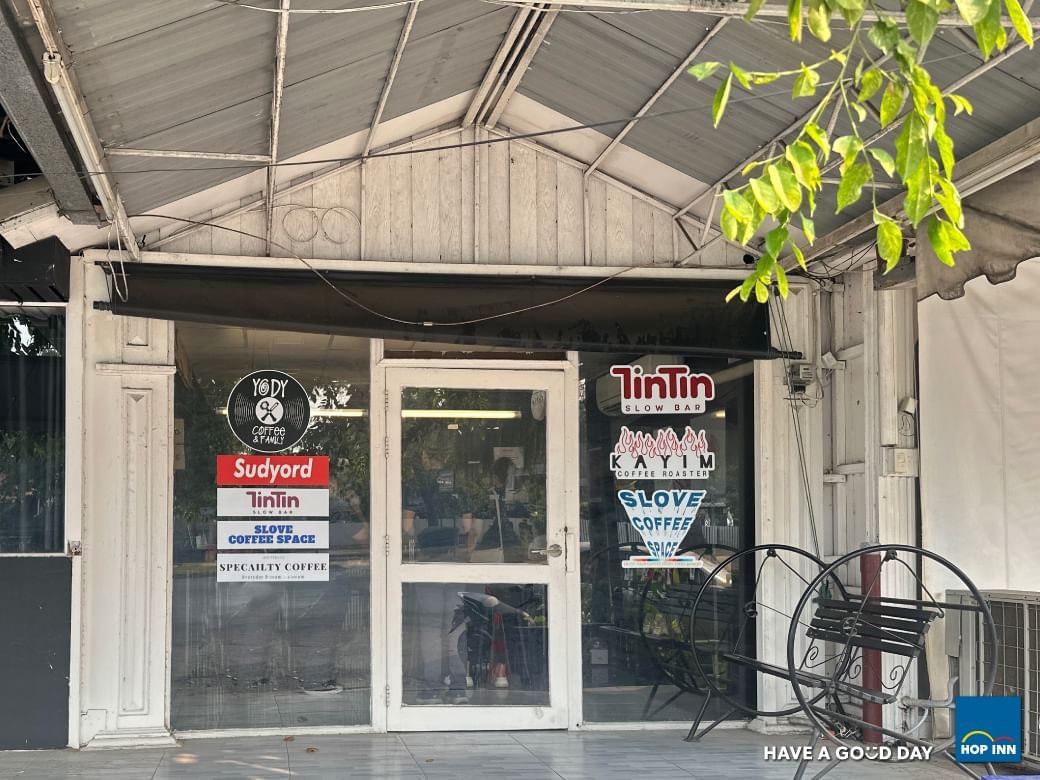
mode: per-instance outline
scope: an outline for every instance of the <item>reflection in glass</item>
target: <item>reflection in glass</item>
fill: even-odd
[[[52,310],[33,311],[27,308],[16,314],[0,314],[0,553],[37,553],[63,551],[64,545],[65,323],[64,314],[54,314]]]
[[[367,340],[248,329],[179,324],[175,412],[184,442],[176,446],[174,488],[172,665],[172,727],[180,730],[365,724],[371,722],[369,447],[369,345]],[[262,368],[285,370],[311,392],[312,423],[299,445],[286,453],[330,456],[329,582],[274,582],[216,583],[216,455],[245,451],[230,431],[224,409],[230,388],[242,376]]]
[[[545,585],[424,583],[405,583],[403,587],[403,704],[408,705],[490,705],[545,706],[549,705],[547,601]]]
[[[546,556],[532,551],[545,549],[546,518],[546,429],[545,394],[538,391],[428,388],[405,388],[402,393],[401,487],[404,562],[547,563]]]

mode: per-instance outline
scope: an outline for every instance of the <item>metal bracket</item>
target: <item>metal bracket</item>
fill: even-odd
[[[82,556],[82,542],[78,540],[68,540],[67,545],[66,556],[70,558]]]

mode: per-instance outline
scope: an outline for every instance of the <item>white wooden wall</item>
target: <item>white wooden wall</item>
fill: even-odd
[[[332,259],[491,264],[625,266],[682,261],[693,249],[672,218],[672,208],[597,172],[585,181],[583,164],[529,141],[513,140],[452,149],[436,148],[472,142],[479,132],[481,140],[499,138],[482,130],[453,130],[400,147],[401,151],[426,149],[431,151],[370,159],[363,165],[355,163],[286,187],[276,198],[272,256]],[[145,237],[152,248],[173,252],[256,256],[266,254],[263,240],[215,227],[191,227],[174,224],[164,232]],[[254,200],[217,216],[212,211],[196,215],[196,219],[260,237],[265,231],[263,200]],[[730,265],[743,267],[741,251],[719,240],[697,257],[691,265],[716,267]],[[691,220],[684,220],[685,230],[699,242],[702,229]]]

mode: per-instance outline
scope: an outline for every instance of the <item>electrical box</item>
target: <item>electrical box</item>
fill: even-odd
[[[789,365],[789,384],[796,390],[804,391],[807,387],[815,381],[815,367],[813,363],[807,362],[794,362]]]
[[[890,447],[882,447],[882,476],[907,477],[913,478],[919,476],[919,451],[915,448]]]

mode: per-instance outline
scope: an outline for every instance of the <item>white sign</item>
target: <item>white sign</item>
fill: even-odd
[[[272,488],[251,487],[247,488],[217,488],[217,516],[225,517],[329,517],[329,490],[325,488],[312,489],[302,488]]]
[[[327,582],[329,578],[329,553],[222,554],[217,554],[217,583],[246,582],[291,582],[295,581],[316,582]]]
[[[252,549],[327,549],[329,545],[329,524],[327,520],[279,520],[261,522],[247,521],[218,521],[217,550]]]
[[[707,479],[715,467],[715,454],[709,450],[705,430],[695,431],[688,425],[681,439],[672,428],[661,429],[654,435],[631,430],[623,425],[610,459],[610,467],[617,479]]]
[[[706,493],[702,490],[673,489],[655,491],[648,495],[646,491],[620,490],[617,495],[633,527],[639,532],[650,555],[646,556],[633,556],[628,560],[622,562],[623,568],[662,567],[679,567],[700,566],[697,556],[676,556],[679,547],[691,528]]]
[[[621,383],[621,413],[634,415],[653,414],[699,414],[705,411],[706,402],[715,398],[715,385],[711,376],[694,372],[686,365],[667,365],[657,367],[653,373],[644,374],[642,367],[635,365],[615,365],[610,368],[610,375],[619,379]]]

